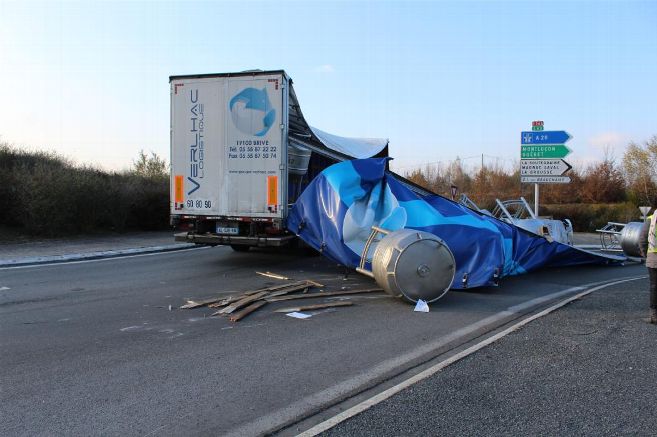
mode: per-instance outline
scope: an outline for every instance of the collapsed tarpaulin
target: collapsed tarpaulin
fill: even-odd
[[[388,144],[388,139],[372,138],[353,138],[343,137],[331,134],[314,127],[309,126],[312,132],[321,142],[324,146],[345,155],[358,159],[373,157],[380,153]]]
[[[544,238],[436,195],[423,196],[412,191],[386,171],[386,157],[343,162],[330,166],[311,182],[294,205],[288,218],[288,228],[295,232],[308,244],[336,262],[354,268],[359,265],[361,253],[373,225],[392,231],[404,228],[426,231],[441,238],[453,253],[456,263],[456,279],[452,285],[453,289],[495,285],[500,277],[522,274],[545,266],[568,266],[584,264],[608,264],[624,262],[625,257],[593,253],[556,242],[551,242]],[[369,260],[365,267],[371,268]]]

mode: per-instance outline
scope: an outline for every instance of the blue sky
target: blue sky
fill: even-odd
[[[313,126],[342,136],[389,137],[396,167],[405,169],[425,163],[451,160],[458,156],[477,166],[484,153],[487,160],[509,165],[519,158],[519,131],[529,129],[532,120],[544,120],[546,129],[566,130],[572,134],[570,162],[581,163],[603,158],[605,146],[619,159],[628,141],[642,142],[657,133],[657,2],[551,2],[547,1],[507,2],[246,2],[8,2],[0,0],[0,139],[35,149],[55,150],[80,162],[117,170],[128,167],[140,148],[169,157],[169,75],[283,68],[292,77],[306,118]]]

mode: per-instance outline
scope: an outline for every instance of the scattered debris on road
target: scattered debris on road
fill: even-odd
[[[252,312],[267,304],[267,302],[262,300],[257,302],[253,303],[247,307],[231,316],[230,316],[229,320],[233,322],[237,322]]]
[[[272,278],[276,279],[285,280],[289,280],[289,278],[284,276],[280,275],[270,272],[256,272],[256,274],[263,276]]]
[[[261,299],[270,294],[266,290],[258,293],[247,296],[239,300],[212,314],[212,316],[216,315],[229,314],[242,307],[246,305]]]
[[[324,285],[311,280],[301,280],[254,290],[245,291],[227,296],[216,297],[201,299],[190,299],[179,309],[190,309],[202,307],[218,309],[209,316],[229,316],[230,321],[237,322],[267,304],[282,301],[298,299],[320,298],[378,292],[383,292],[382,288],[371,288],[356,290],[352,290],[325,292],[323,290]],[[353,306],[353,302],[339,301],[335,302],[305,305],[273,311],[291,313],[301,311],[337,307]],[[275,275],[269,272],[263,273],[255,272],[266,276]],[[308,292],[312,288],[321,289],[317,292]],[[286,278],[277,274],[281,278]]]
[[[414,309],[415,312],[429,312],[429,307],[426,301],[423,300],[419,298]]]
[[[218,298],[213,298],[195,301],[196,300],[188,300],[188,303],[180,307],[180,309],[190,309],[208,305],[216,303],[226,299],[225,297],[216,297]]]
[[[290,312],[292,313],[287,313],[286,316],[287,316],[299,319],[306,319],[312,317],[312,316],[313,315],[299,312]]]
[[[275,310],[274,312],[290,313],[291,312],[299,312],[309,310],[321,309],[326,308],[346,306],[352,306],[354,302],[348,302],[343,301],[339,302],[335,302],[320,304],[307,305],[288,308],[284,308]]]
[[[273,302],[290,300],[311,298],[320,297],[327,297],[347,295],[367,293],[376,292],[383,292],[384,290],[380,288],[370,288],[372,289],[350,290],[346,291],[324,292],[311,293],[311,294],[294,295],[278,297],[273,297],[265,299],[269,302]]]

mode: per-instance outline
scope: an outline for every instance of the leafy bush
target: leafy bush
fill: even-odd
[[[0,144],[0,207],[3,213],[0,217],[0,224],[18,227],[28,233],[40,235],[57,235],[83,232],[167,229],[168,225],[169,203],[168,179],[165,162],[154,153],[149,158],[142,152],[133,170],[124,172],[107,172],[92,167],[78,166],[53,153],[29,152],[16,149],[6,144]]]

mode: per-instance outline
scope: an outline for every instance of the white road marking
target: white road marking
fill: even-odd
[[[525,325],[558,309],[597,290],[627,282],[645,278],[648,276],[641,276],[619,280],[589,288],[585,287],[584,291],[568,298],[540,312],[518,322],[506,329],[417,374],[398,384],[354,406],[335,416],[320,423],[297,436],[301,437],[313,437],[366,410],[398,393],[414,384],[431,376],[450,365],[472,354],[517,330]],[[526,303],[515,307],[526,306]],[[562,294],[568,290],[554,294]],[[534,301],[542,300],[539,298]]]
[[[0,287],[0,291],[3,291],[10,290],[10,288],[5,286],[1,286],[3,287]]]

